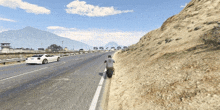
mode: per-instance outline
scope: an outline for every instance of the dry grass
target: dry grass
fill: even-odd
[[[115,58],[117,62],[115,66],[116,68],[116,75],[112,79],[112,86],[110,92],[110,98],[109,102],[111,103],[109,107],[110,110],[139,109],[141,110],[150,109],[210,109],[208,108],[216,109],[220,107],[220,66],[219,68],[220,60],[220,50],[214,50],[216,49],[211,47],[204,49],[198,49],[182,52],[177,52],[164,55],[152,61],[143,63],[131,62],[122,57],[127,57],[126,53],[117,53]],[[143,61],[147,59],[142,58]]]

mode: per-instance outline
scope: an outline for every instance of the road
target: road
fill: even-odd
[[[65,57],[60,60],[62,61],[41,65],[29,65],[23,64],[0,67],[0,109],[3,110],[88,110],[92,101],[94,95],[98,86],[98,84],[104,72],[105,66],[103,62],[109,54],[113,54],[115,52],[109,52],[107,53],[92,53],[80,55]]]

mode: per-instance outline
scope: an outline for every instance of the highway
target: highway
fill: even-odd
[[[112,55],[115,53],[113,52],[93,53],[71,56],[62,58],[60,61],[42,65],[30,65],[22,64],[6,66],[0,67],[0,110],[89,110],[94,95],[99,84],[99,82],[104,73],[105,67],[104,61],[107,57],[107,55]]]

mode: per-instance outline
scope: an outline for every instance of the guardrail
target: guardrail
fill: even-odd
[[[69,56],[81,54],[84,54],[98,52],[109,52],[105,50],[98,50],[96,51],[81,51],[67,52],[45,52],[31,53],[33,52],[27,53],[0,53],[0,55],[8,55],[12,54],[10,55],[19,54],[17,55],[24,54],[55,54],[60,56],[61,57]],[[0,58],[0,64],[6,65],[8,63],[17,62],[21,62],[26,60],[26,58],[12,58],[10,59],[5,59],[1,60]]]
[[[11,58],[13,59],[8,59],[0,60],[0,64],[1,64],[5,65],[6,63],[17,62],[25,61],[27,59],[25,58]]]

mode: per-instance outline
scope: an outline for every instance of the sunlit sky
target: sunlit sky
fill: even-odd
[[[159,28],[165,20],[171,16],[179,13],[190,0],[0,0],[0,32],[11,30],[16,30],[24,28],[27,26],[30,26],[42,30],[51,32],[60,36],[83,42],[92,46],[98,46],[107,44],[109,42],[113,41],[121,45],[130,45],[138,42],[141,37],[148,32],[155,29]]]

